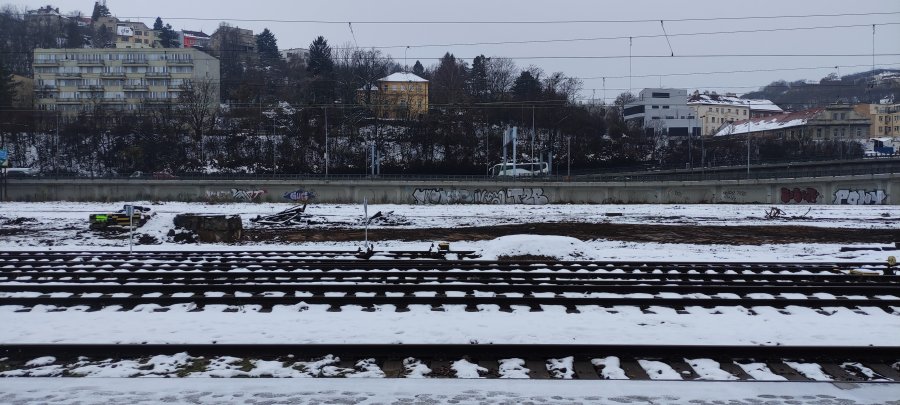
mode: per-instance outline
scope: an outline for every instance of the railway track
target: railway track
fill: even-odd
[[[719,346],[565,345],[368,345],[364,344],[328,345],[244,345],[236,344],[194,345],[89,345],[48,344],[44,345],[0,345],[0,376],[82,376],[105,375],[113,369],[126,376],[209,376],[232,377],[250,376],[299,377],[378,377],[584,379],[631,379],[803,381],[900,382],[900,347]]]
[[[452,260],[367,260],[320,258],[301,252],[234,252],[143,252],[132,256],[122,252],[0,252],[0,305],[102,308],[112,306],[128,309],[143,305],[171,306],[189,304],[198,309],[208,305],[246,306],[257,305],[264,311],[279,305],[313,304],[330,306],[335,312],[347,304],[371,308],[388,304],[403,312],[413,305],[426,305],[438,310],[447,305],[462,305],[473,312],[481,305],[496,305],[502,310],[511,310],[513,306],[525,306],[537,311],[546,305],[564,305],[569,312],[578,312],[578,306],[659,306],[680,309],[691,307],[744,306],[827,308],[879,308],[890,313],[900,311],[900,277],[892,275],[890,269],[880,263],[737,263],[573,262]],[[870,275],[847,274],[862,267]]]

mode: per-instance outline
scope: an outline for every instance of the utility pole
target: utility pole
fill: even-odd
[[[535,107],[533,104],[532,109],[532,123],[531,144],[531,154],[530,159],[533,164],[534,162],[534,144],[536,135],[535,118]]]
[[[324,116],[325,130],[325,155],[324,153],[325,161],[325,175],[327,179],[329,172],[329,166],[328,143],[328,124],[327,107],[323,107]]]
[[[567,158],[568,162],[567,163],[567,178],[570,177],[571,173],[571,134],[567,139]]]

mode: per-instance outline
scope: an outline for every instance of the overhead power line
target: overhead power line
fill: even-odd
[[[664,34],[630,35],[595,37],[565,38],[555,39],[520,40],[467,42],[431,44],[374,46],[369,48],[379,49],[409,48],[443,47],[502,45],[579,42],[633,39],[647,39],[665,37],[673,37],[719,35],[740,34],[751,33],[784,32],[812,30],[856,28],[869,28],[874,24],[850,24],[846,25],[837,25],[757,29],[722,31],[694,32]],[[900,22],[886,22],[873,25],[900,25]],[[345,48],[332,48],[336,50]]]
[[[659,18],[608,20],[596,19],[574,20],[359,20],[355,21],[339,20],[295,19],[232,18],[212,17],[187,17],[159,16],[164,20],[222,21],[249,22],[294,23],[321,24],[374,24],[403,25],[415,24],[422,25],[445,24],[468,24],[472,25],[481,24],[495,25],[500,24],[578,24],[621,23],[655,23],[661,20],[672,22],[725,21],[754,20],[778,19],[821,18],[890,15],[900,14],[899,12],[842,13],[828,14],[808,14],[786,15],[752,16],[730,16],[677,18],[673,19]],[[158,16],[121,16],[118,18],[129,19],[154,19]]]

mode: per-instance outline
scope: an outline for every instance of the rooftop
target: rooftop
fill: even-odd
[[[762,99],[745,99],[734,96],[713,94],[693,94],[688,99],[688,104],[713,105],[749,106],[751,110],[760,111],[773,111],[779,112],[784,111],[770,100]]]
[[[414,74],[410,73],[397,72],[390,75],[379,80],[379,81],[394,82],[428,82],[428,80],[422,78]]]
[[[744,134],[750,132],[755,132],[782,129],[805,125],[811,119],[825,109],[820,107],[801,111],[782,114],[768,117],[737,121],[726,125],[719,129],[715,136],[723,136],[740,134]]]

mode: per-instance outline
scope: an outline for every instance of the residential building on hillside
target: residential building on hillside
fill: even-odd
[[[244,29],[223,24],[210,36],[210,48],[215,51],[221,53],[222,51],[253,54],[256,50],[256,39],[252,30]]]
[[[628,121],[637,122],[646,131],[655,131],[671,136],[680,136],[687,137],[689,133],[697,137],[700,133],[700,128],[693,109],[687,105],[687,89],[646,88],[641,90],[636,101],[626,104],[623,111],[624,119]]]
[[[855,111],[871,120],[871,124],[869,133],[871,137],[896,137],[900,136],[900,104],[859,104],[854,107]]]
[[[155,48],[160,46],[158,36],[158,32],[151,29],[145,24],[141,22],[131,21],[126,20],[122,21],[115,17],[109,16],[102,16],[93,22],[93,27],[95,30],[103,28],[110,30],[114,38],[114,44],[115,48],[125,49],[146,48]]]
[[[135,110],[163,105],[177,100],[184,85],[205,81],[217,84],[219,80],[219,61],[206,53],[193,49],[171,49],[159,48],[119,49],[105,48],[101,49],[35,49],[33,62],[34,80],[34,105],[38,110],[59,111],[72,115],[99,107],[122,110]],[[215,93],[210,99],[219,102],[218,86],[212,86]]]
[[[208,49],[210,46],[211,40],[210,36],[201,31],[196,31],[182,30],[178,32],[178,42],[182,48],[187,48]]]
[[[121,21],[116,24],[116,48],[121,48],[125,49],[134,48],[152,48],[159,47],[158,32],[150,29],[148,26],[141,22],[125,21]]]
[[[693,110],[702,128],[701,135],[706,136],[713,136],[721,126],[727,123],[750,118],[759,118],[783,113],[782,109],[770,101],[763,99],[743,99],[730,92],[724,95],[700,93],[695,91],[688,99],[688,104]]]
[[[309,58],[309,50],[305,48],[293,48],[289,49],[284,49],[280,50],[281,57],[287,61],[293,60],[297,62],[301,62],[305,64]]]
[[[851,140],[864,141],[869,138],[870,120],[857,112],[849,105],[841,105],[837,104],[824,107],[814,108],[801,111],[753,119],[736,121],[722,126],[715,136],[749,135],[753,137],[767,137],[784,140],[806,140],[815,141],[838,140]]]
[[[428,109],[428,99],[429,81],[411,73],[398,72],[378,80],[378,84],[368,88],[364,87],[357,90],[357,102],[361,104],[370,105],[378,117],[392,119],[411,119],[427,113]]]

